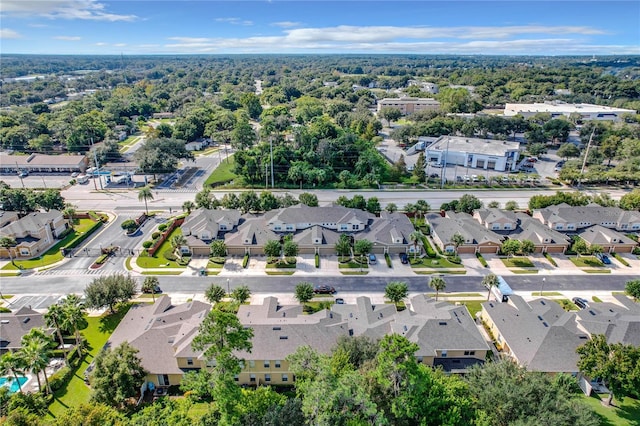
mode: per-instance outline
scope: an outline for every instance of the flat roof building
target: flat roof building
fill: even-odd
[[[426,110],[439,110],[440,106],[440,102],[432,98],[399,97],[401,98],[385,98],[378,101],[377,111],[379,112],[383,107],[389,107],[399,109],[403,115],[409,115],[416,112]]]
[[[520,148],[520,142],[453,136],[441,136],[433,142],[425,146],[425,159],[429,162],[442,165],[451,164],[479,169],[503,171],[513,171],[517,170]]]
[[[508,117],[518,115],[527,118],[535,115],[539,113],[550,113],[553,119],[562,116],[569,117],[573,114],[579,114],[583,120],[598,120],[619,121],[622,114],[634,114],[638,113],[634,110],[582,103],[578,104],[572,104],[556,101],[551,102],[526,104],[514,104],[506,103],[504,111],[504,115]]]

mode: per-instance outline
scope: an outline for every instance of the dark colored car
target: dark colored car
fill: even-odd
[[[587,300],[583,298],[578,297],[574,297],[572,300],[574,304],[580,308],[581,309],[586,309],[589,305]]]
[[[162,293],[162,291],[160,287],[156,285],[156,286],[153,287],[153,293],[160,294],[158,293]],[[144,288],[143,291],[143,293],[152,293],[152,291],[148,288]]]
[[[609,265],[612,263],[607,254],[598,253],[596,256],[603,264]]]
[[[369,263],[371,264],[375,264],[377,260],[376,255],[372,253],[368,255]]]
[[[316,285],[313,290],[315,294],[332,294],[336,293],[336,291],[334,287],[326,285]]]
[[[335,301],[336,304],[345,304],[345,302],[343,298],[336,298]]]
[[[399,256],[402,264],[408,264],[409,262],[409,261],[408,257],[406,253],[400,253]]]

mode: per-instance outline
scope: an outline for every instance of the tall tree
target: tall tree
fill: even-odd
[[[426,176],[426,163],[425,159],[424,152],[420,152],[416,161],[414,168],[413,173],[416,179],[420,183],[424,183]]]
[[[149,200],[153,200],[154,198],[153,193],[150,187],[146,186],[145,186],[138,191],[138,200],[140,201],[144,201],[145,207],[145,212],[148,216],[148,208],[147,201]]]
[[[397,304],[407,297],[408,297],[408,285],[404,282],[397,281],[389,282],[385,288],[385,297],[395,304]]]
[[[231,296],[237,303],[242,304],[246,302],[250,298],[251,294],[251,292],[248,286],[244,285],[236,287],[233,291],[232,290]]]
[[[99,309],[104,307],[108,307],[111,313],[114,313],[114,306],[118,303],[130,300],[136,293],[137,284],[136,279],[127,274],[116,273],[112,275],[99,277],[95,279],[86,287],[84,292],[86,299],[86,306],[93,309]]]
[[[490,298],[491,292],[492,287],[496,287],[500,284],[498,278],[495,274],[491,273],[483,277],[482,281],[482,285],[489,290],[488,291],[487,300],[491,299]]]
[[[75,294],[69,294],[60,302],[63,308],[63,312],[61,326],[64,330],[71,331],[74,333],[76,344],[76,349],[80,355],[83,349],[82,338],[80,331],[86,324],[85,311],[84,305],[81,300],[80,297]]]
[[[409,238],[412,242],[414,247],[414,259],[417,257],[418,253],[418,248],[419,244],[425,236],[422,232],[418,230],[413,230],[409,236]]]
[[[42,392],[42,387],[39,373],[43,374],[45,381],[45,388],[47,393],[51,393],[51,389],[49,385],[48,376],[46,370],[49,364],[52,354],[51,347],[54,343],[50,337],[40,328],[31,328],[28,334],[24,335],[21,340],[21,347],[19,351],[19,355],[22,359],[25,367],[35,374],[38,382],[39,391]]]
[[[640,298],[640,279],[635,279],[637,280],[631,280],[626,282],[625,287],[626,293],[631,296],[634,300],[634,301],[638,301]]]
[[[457,232],[452,236],[451,241],[454,246],[456,255],[458,252],[458,248],[465,243],[465,239],[463,235]]]
[[[212,283],[205,292],[205,297],[210,303],[214,304],[219,302],[225,297],[226,293],[224,289],[220,286]]]
[[[144,280],[141,289],[142,291],[147,293],[151,293],[154,304],[155,303],[155,299],[156,289],[159,288],[159,281],[157,277],[153,276],[147,276]]]
[[[11,249],[12,248],[17,246],[17,241],[12,237],[7,236],[3,236],[1,237],[0,238],[0,247],[4,248],[7,250],[10,260],[13,265],[14,261]]]
[[[61,303],[50,305],[47,311],[44,315],[45,322],[47,326],[55,329],[56,333],[64,355],[65,362],[68,366],[69,363],[68,358],[68,351],[65,345],[64,340],[62,333],[62,329],[61,325],[63,324],[65,312],[64,311],[64,307]]]
[[[443,277],[437,276],[432,276],[430,279],[429,283],[429,287],[435,290],[436,292],[436,302],[438,299],[438,293],[446,288],[446,282]]]
[[[314,293],[312,284],[308,282],[301,282],[296,285],[295,290],[295,298],[302,304],[309,302],[313,297]]]
[[[95,358],[95,365],[89,377],[92,390],[91,400],[98,403],[106,404],[113,407],[119,408],[123,407],[128,399],[136,395],[144,381],[146,374],[140,359],[137,355],[138,351],[126,341],[114,348],[103,348]]]
[[[16,352],[5,352],[0,358],[0,372],[2,375],[11,374],[13,375],[14,379],[18,385],[18,389],[20,393],[23,393],[22,386],[18,378],[19,374],[23,374],[25,367],[22,357]]]

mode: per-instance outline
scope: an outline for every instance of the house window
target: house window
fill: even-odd
[[[500,224],[493,224],[492,226],[492,230],[499,230],[500,228]]]
[[[226,225],[222,224],[220,226],[219,224],[219,229],[222,231],[226,231],[227,229]]]
[[[289,225],[287,225],[286,227],[286,231],[287,230],[289,231],[294,229],[293,226]]]
[[[276,360],[275,362],[274,360],[275,368],[281,368],[281,362],[280,360]]]
[[[282,374],[282,382],[288,382],[288,374]]]
[[[359,229],[359,225],[355,224],[357,225],[352,225],[352,230],[357,230]]]
[[[567,225],[567,230],[571,230],[575,229],[575,225],[571,224],[569,225]]]
[[[187,365],[191,365],[190,366],[194,364],[193,359],[194,358],[187,358]]]
[[[274,230],[279,231],[281,230],[281,226],[276,226],[275,225]]]
[[[29,250],[25,248],[21,248],[20,250],[20,254],[24,256],[28,256],[30,254]]]
[[[556,227],[557,230],[561,230],[563,229],[563,225],[561,224],[557,224]]]
[[[266,382],[270,382],[271,380],[271,375],[269,374],[265,374],[265,380]]]
[[[640,224],[634,224],[632,227],[633,231],[634,230],[640,229]]]
[[[270,362],[269,360],[265,360],[264,363],[264,368],[269,368],[270,366]]]
[[[464,351],[464,355],[467,356],[473,356],[475,355],[475,351]]]
[[[254,360],[250,360],[249,362],[249,366],[252,368],[255,367],[255,362]]]
[[[417,362],[419,363],[423,363],[423,358],[422,356],[418,356],[417,358]]]
[[[511,228],[511,224],[505,224],[504,227],[505,230],[510,230]]]
[[[254,374],[250,374],[250,382],[256,382],[256,375]]]
[[[441,357],[447,357],[447,351],[445,350],[444,349],[441,353]]]
[[[346,231],[348,229],[347,226],[348,225],[340,225],[340,230],[342,231]]]
[[[236,374],[234,376],[234,381],[237,381],[235,382],[239,381],[239,376],[240,375]]]
[[[164,374],[160,374],[158,375],[157,376],[158,380],[158,384],[161,386],[170,386],[169,377],[168,375]]]

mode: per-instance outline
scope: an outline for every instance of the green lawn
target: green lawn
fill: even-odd
[[[74,230],[68,234],[65,238],[61,240],[53,246],[41,256],[37,258],[26,260],[17,260],[6,265],[1,269],[6,270],[29,269],[46,266],[57,262],[63,259],[60,248],[67,246],[70,242],[80,235],[84,233],[97,223],[91,219],[76,219],[74,222]]]
[[[568,299],[560,299],[555,301],[560,304],[565,311],[577,311],[580,309],[573,302]]]
[[[439,295],[441,297],[453,298],[458,297],[482,297],[483,295],[479,293],[444,293],[440,292]]]
[[[347,263],[339,263],[339,269],[358,269],[363,268],[361,269],[366,269],[368,268],[368,264],[364,263],[360,263],[353,261],[351,261]]]
[[[235,164],[233,156],[229,156],[227,161],[223,161],[212,173],[206,180],[203,187],[208,187],[221,185],[231,181],[239,177],[232,171]]]
[[[478,301],[462,301],[458,302],[461,303],[465,305],[469,311],[472,318],[475,318],[476,313],[481,311],[482,307],[481,304],[487,300],[480,300]]]
[[[433,275],[431,274],[442,275],[444,274],[449,275],[462,275],[466,274],[466,270],[462,269],[459,269],[455,270],[422,270],[414,271],[415,274],[422,275]]]
[[[569,259],[575,265],[579,267],[599,267],[604,266],[603,263],[593,256],[583,256],[581,257],[570,257]]]
[[[510,268],[514,267],[518,268],[529,267],[534,267],[534,265],[531,261],[531,260],[526,257],[523,256],[521,257],[501,258],[501,260],[504,264],[505,266]]]
[[[422,258],[418,258],[416,259],[410,258],[410,264],[412,268],[461,268],[465,267],[461,264],[458,264],[451,262],[447,259],[443,257],[433,258],[426,257]]]
[[[600,418],[601,426],[636,426],[640,425],[640,400],[629,398],[625,398],[623,402],[614,400],[615,407],[608,407],[602,404],[599,396],[595,395],[591,397],[583,396],[584,402],[593,409]],[[603,400],[607,397],[603,395]]]
[[[584,272],[594,274],[610,274],[612,270],[608,269],[583,269]]]
[[[600,303],[603,301],[598,297],[596,296],[592,296],[592,298],[593,302]]]
[[[54,397],[54,401],[49,408],[49,415],[55,417],[63,413],[69,407],[73,407],[89,400],[90,396],[90,389],[84,382],[84,372],[106,342],[129,309],[131,304],[122,304],[114,315],[104,315],[100,317],[87,317],[88,327],[82,331],[84,338],[84,342],[88,351],[83,361],[77,369],[73,377],[67,386],[55,392]]]
[[[545,297],[552,296],[562,296],[562,293],[558,292],[550,291],[552,292],[542,292],[542,295],[541,295],[539,291],[537,292],[532,292],[532,296],[545,296]]]
[[[180,268],[184,269],[185,267],[180,265],[175,261],[170,261],[163,257],[163,253],[167,250],[171,249],[170,241],[173,236],[178,235],[182,235],[182,231],[180,227],[176,227],[160,246],[153,257],[145,256],[139,256],[137,259],[137,265],[142,268]]]

